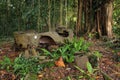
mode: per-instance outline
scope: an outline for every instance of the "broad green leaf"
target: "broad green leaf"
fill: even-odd
[[[93,69],[91,64],[89,63],[91,62],[87,62],[87,68],[89,73],[92,74],[93,74]]]

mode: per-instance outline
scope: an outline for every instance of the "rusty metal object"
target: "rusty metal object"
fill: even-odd
[[[33,31],[31,32],[14,32],[15,46],[15,51],[24,51],[23,57],[24,55],[27,59],[28,58],[32,56],[37,56],[36,48],[37,48],[39,41],[39,37],[38,33],[37,33]]]
[[[47,32],[41,33],[39,33],[40,37],[39,42],[39,48],[45,48],[50,51],[54,50],[54,47],[52,50],[51,45],[53,45],[59,47],[57,46],[64,44],[66,40],[68,41],[72,41],[73,37],[73,31],[71,29],[67,29],[63,27],[59,27],[54,31]]]
[[[64,44],[65,42],[65,40],[72,41],[73,37],[73,31],[71,29],[67,29],[63,27],[59,27],[54,31],[48,32],[38,33],[34,31],[30,31],[20,32],[14,32],[14,36],[16,47],[19,48],[26,49],[30,47],[36,47],[34,48],[40,47],[41,49],[41,47],[45,48],[50,46],[53,45]]]
[[[40,42],[44,42],[46,40],[42,40],[41,36],[42,37],[46,38],[51,39],[51,44],[53,40],[54,42],[60,44],[64,44],[64,41],[67,40],[72,41],[73,37],[73,35],[74,35],[72,30],[71,29],[67,29],[63,27],[58,27],[55,31],[49,32],[40,33],[39,35],[40,35]]]
[[[34,46],[37,47],[39,42],[39,37],[38,33],[32,32],[14,32],[14,34],[15,44],[21,48],[28,48],[28,46],[32,46],[30,47]]]

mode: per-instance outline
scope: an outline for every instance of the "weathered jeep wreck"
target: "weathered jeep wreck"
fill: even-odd
[[[53,31],[39,33],[35,31],[24,31],[24,32],[22,31],[18,32],[14,32],[15,47],[15,50],[23,50],[30,49],[35,48],[33,49],[42,48],[48,48],[52,45],[56,45],[60,44],[58,45],[64,44],[65,40],[72,41],[73,37],[73,31],[70,29],[68,29],[64,27],[59,27],[57,28]]]

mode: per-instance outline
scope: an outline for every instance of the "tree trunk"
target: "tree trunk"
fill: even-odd
[[[62,19],[63,13],[63,0],[60,0],[60,25],[63,25]]]
[[[87,3],[86,8],[86,14],[87,18],[86,16],[87,20],[86,18],[87,22],[86,20],[87,26],[87,33],[91,32],[91,31],[93,27],[92,24],[93,26],[92,22],[93,23],[92,17],[93,19],[93,15],[92,12],[93,14],[92,9],[93,4],[92,6],[92,0],[90,0],[85,3]]]
[[[78,0],[78,8],[76,28],[75,31],[76,29],[75,33],[76,31],[76,35],[78,35],[79,31],[83,31],[88,33],[93,32],[97,32],[101,38],[101,36],[107,36],[109,36],[107,37],[112,38],[113,35],[112,30],[112,11],[113,13],[112,1],[104,2],[100,3],[99,1],[89,0],[83,0],[85,1],[81,0]],[[84,31],[83,28],[80,26],[82,25],[81,20],[82,22],[82,17],[84,17]],[[95,5],[96,4],[98,5]]]
[[[92,5],[93,0],[90,0],[90,20],[89,18],[90,22],[90,30],[88,31],[91,31],[93,27],[93,12],[92,8],[93,4]]]
[[[67,0],[65,0],[65,4],[66,12],[65,23],[66,21],[66,28],[68,24],[67,23],[68,19],[67,21]]]
[[[54,1],[54,11],[53,20],[52,27],[53,25],[53,30],[55,30],[55,16],[56,18],[55,13],[55,8],[56,10],[55,5],[55,0]]]
[[[100,37],[102,36],[101,27],[100,23],[101,25],[100,21],[101,21],[100,15],[101,17],[100,12],[101,11],[97,11],[96,17],[97,15],[97,21],[96,19],[97,23],[97,31]]]
[[[85,26],[86,30],[85,30],[88,34],[91,30],[91,22],[93,22],[89,20],[93,20],[90,18],[94,17],[92,15],[92,4],[91,0],[87,1],[89,0],[86,0],[85,4],[84,2],[85,6],[85,11],[84,9],[85,13]]]
[[[10,14],[10,9],[11,1],[9,0],[7,0],[7,20],[6,25],[8,25],[9,25],[9,22],[10,18],[9,20]],[[5,26],[6,28],[6,32],[5,30],[6,36],[8,36],[10,30],[9,29],[7,26]]]
[[[50,10],[51,6],[50,4],[50,0],[48,0],[48,23],[49,31],[51,31],[51,19],[50,21],[51,17],[50,14],[51,14]]]
[[[37,27],[38,33],[40,29],[40,0],[38,0],[38,4],[39,8],[38,15]]]
[[[108,2],[110,3],[106,4],[106,25],[107,35],[110,39],[111,38],[113,37],[112,28],[112,19],[113,7],[112,2]]]
[[[82,17],[82,9],[83,1],[82,0],[78,0],[78,7],[77,20],[76,29],[76,33],[77,37],[80,30]]]

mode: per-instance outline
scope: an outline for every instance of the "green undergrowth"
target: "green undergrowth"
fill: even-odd
[[[51,52],[45,49],[42,49],[42,51],[43,51],[45,55],[50,56],[50,58],[54,59],[55,60],[62,56],[65,62],[70,63],[72,63],[74,61],[75,53],[78,52],[84,52],[85,54],[89,51],[88,47],[89,49],[90,43],[87,42],[83,39],[85,38],[79,38],[81,39],[74,38],[74,40],[72,42],[66,41],[66,44],[55,50]],[[80,53],[79,55],[81,55]]]
[[[1,46],[7,43],[13,43],[14,39],[13,37],[1,36],[0,37],[0,46]]]
[[[5,56],[1,62],[0,60],[0,69],[5,70],[9,71],[7,72],[12,72],[14,74],[18,77],[21,79],[19,80],[23,80],[27,77],[30,77],[31,73],[32,74],[36,75],[45,68],[47,68],[53,66],[54,66],[54,61],[60,57],[62,56],[64,60],[66,63],[70,63],[74,62],[75,57],[76,53],[82,52],[84,54],[82,54],[81,53],[76,55],[80,55],[87,55],[89,51],[89,49],[87,48],[89,48],[91,44],[85,41],[84,38],[78,38],[80,39],[74,38],[74,40],[72,42],[66,41],[65,45],[62,46],[55,50],[51,52],[45,49],[42,49],[44,53],[44,55],[45,55],[51,59],[53,59],[53,61],[49,61],[44,63],[40,63],[40,59],[38,57],[34,57],[26,58],[20,55],[20,56],[16,58],[12,61],[11,62],[10,58],[6,57]],[[91,74],[95,73],[94,72],[92,67],[93,67],[91,63],[87,63],[88,72],[89,72],[88,74],[84,72],[87,76],[87,77],[91,77]],[[95,59],[93,61],[97,59],[95,58],[99,59],[99,57],[100,57],[102,56],[98,54],[100,53],[96,51],[92,53],[94,54],[93,55],[97,57],[94,57]],[[33,76],[33,77],[37,78],[34,76]],[[69,76],[68,78],[70,79]],[[80,70],[79,68],[78,70]]]
[[[83,75],[79,75],[78,78],[79,79],[83,79],[96,80],[97,74],[98,69],[93,68],[90,62],[88,62],[86,63],[87,71],[82,69],[77,66],[74,67],[79,70],[82,74]]]
[[[23,79],[27,76],[26,75],[33,73],[32,74],[36,75],[42,70],[46,67],[50,67],[54,65],[52,62],[40,63],[39,62],[40,60],[38,58],[34,57],[26,58],[22,56],[20,56],[14,59],[16,60],[12,61],[11,62],[10,58],[9,58],[5,56],[3,60],[0,61],[0,68],[1,70],[5,70],[9,72],[11,72],[17,76],[15,77],[19,77],[20,79],[21,80],[25,80]]]

